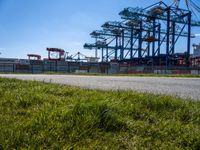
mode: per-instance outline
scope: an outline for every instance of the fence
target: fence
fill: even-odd
[[[176,67],[172,66],[167,68],[164,66],[135,66],[120,64],[116,62],[114,63],[96,63],[76,62],[71,62],[55,61],[51,61],[48,60],[44,61],[29,61],[31,62],[27,64],[11,63],[0,63],[0,72],[5,73],[28,73],[37,74],[49,72],[73,73],[93,73],[114,74],[148,74],[152,73],[157,74],[200,74],[200,67]]]
[[[81,72],[90,73],[106,73],[108,69],[107,67],[105,70],[105,65],[103,71],[101,69],[101,64],[97,63],[76,62],[72,62],[54,61],[29,61],[31,62],[26,64],[14,63],[0,63],[0,72],[3,73],[28,73],[37,74],[49,72],[71,73]]]

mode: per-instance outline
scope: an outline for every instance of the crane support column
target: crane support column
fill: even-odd
[[[169,6],[167,9],[167,36],[166,49],[166,66],[168,66],[168,64],[169,62],[168,63],[169,59],[168,61],[169,57],[169,53],[170,41],[170,13],[171,9]]]
[[[186,57],[186,62],[189,67],[190,64],[189,59],[190,55],[190,51],[191,41],[191,12],[189,12],[188,17],[188,43],[187,48],[188,46],[187,51],[187,57],[186,55],[187,59]]]
[[[118,54],[118,36],[116,36],[116,41],[115,54],[115,60],[117,60]]]
[[[123,60],[124,58],[124,30],[122,30],[122,42],[121,49],[120,60]]]
[[[131,33],[130,46],[131,46],[130,49],[130,59],[134,58],[133,57],[133,27],[131,27]]]
[[[104,62],[104,48],[102,48],[102,62]]]
[[[173,20],[172,25],[172,41],[171,54],[174,54],[175,50],[175,36],[176,28],[176,24]]]
[[[143,42],[142,35],[142,30],[143,32],[142,25],[142,20],[140,23],[139,39],[138,48],[138,58],[141,58],[142,56],[142,40]]]
[[[107,44],[106,51],[106,62],[108,62],[108,56],[109,58],[108,53],[108,46]]]
[[[160,55],[160,51],[161,39],[161,24],[159,24],[158,27],[158,57]]]
[[[155,43],[156,29],[156,21],[154,17],[153,22],[153,38],[152,51],[152,55],[154,58],[155,54]]]

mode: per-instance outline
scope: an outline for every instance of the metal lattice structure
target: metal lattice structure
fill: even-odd
[[[56,48],[48,48],[46,49],[48,52],[48,60],[60,61],[64,59],[64,55],[65,53],[64,49]]]
[[[87,56],[79,52],[77,52],[77,53],[73,55],[69,55],[68,52],[66,52],[65,61],[77,62],[86,61],[87,59],[86,58]]]
[[[102,54],[102,62],[114,61],[118,61],[125,62],[130,61],[140,65],[144,64],[147,65],[177,65],[179,59],[184,60],[184,65],[189,65],[189,60],[191,49],[191,38],[195,37],[191,32],[191,27],[194,26],[200,27],[200,22],[198,21],[192,20],[192,12],[189,10],[181,9],[175,6],[169,6],[162,2],[157,3],[145,8],[138,8],[140,7],[132,8],[133,7],[126,8],[119,13],[123,21],[116,22],[109,21],[102,25],[102,30],[97,30],[90,33],[91,37],[95,39],[95,43],[91,44],[86,43],[83,48],[90,49],[101,50]],[[182,38],[186,39],[187,43],[185,47],[186,51],[182,53],[177,53],[176,48],[177,42]]]
[[[199,14],[200,12],[200,8],[197,4],[197,1],[199,0],[173,0],[172,6],[173,5],[175,5],[178,9],[180,7],[180,3],[183,2],[184,2],[188,10],[190,10],[196,17],[198,12]]]
[[[41,60],[41,55],[35,54],[27,54],[29,60]]]

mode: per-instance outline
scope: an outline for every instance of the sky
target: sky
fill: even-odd
[[[83,48],[84,43],[93,43],[94,41],[89,34],[94,30],[99,29],[102,24],[107,21],[111,21],[120,20],[120,16],[118,14],[123,8],[130,7],[145,7],[154,3],[159,0],[0,0],[0,53],[1,53],[0,57],[19,58],[27,58],[27,53],[40,54],[43,58],[47,58],[47,54],[46,47],[52,47],[61,48],[70,53],[70,54],[74,54],[79,51],[84,54],[88,56],[94,56],[94,51],[88,50]],[[199,37],[192,41],[194,43],[200,43],[200,39]],[[194,33],[200,33],[200,28],[198,29],[194,29]],[[169,4],[173,0],[166,0],[165,2]]]

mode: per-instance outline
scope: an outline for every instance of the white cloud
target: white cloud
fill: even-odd
[[[200,34],[195,34],[196,37],[200,37]]]

